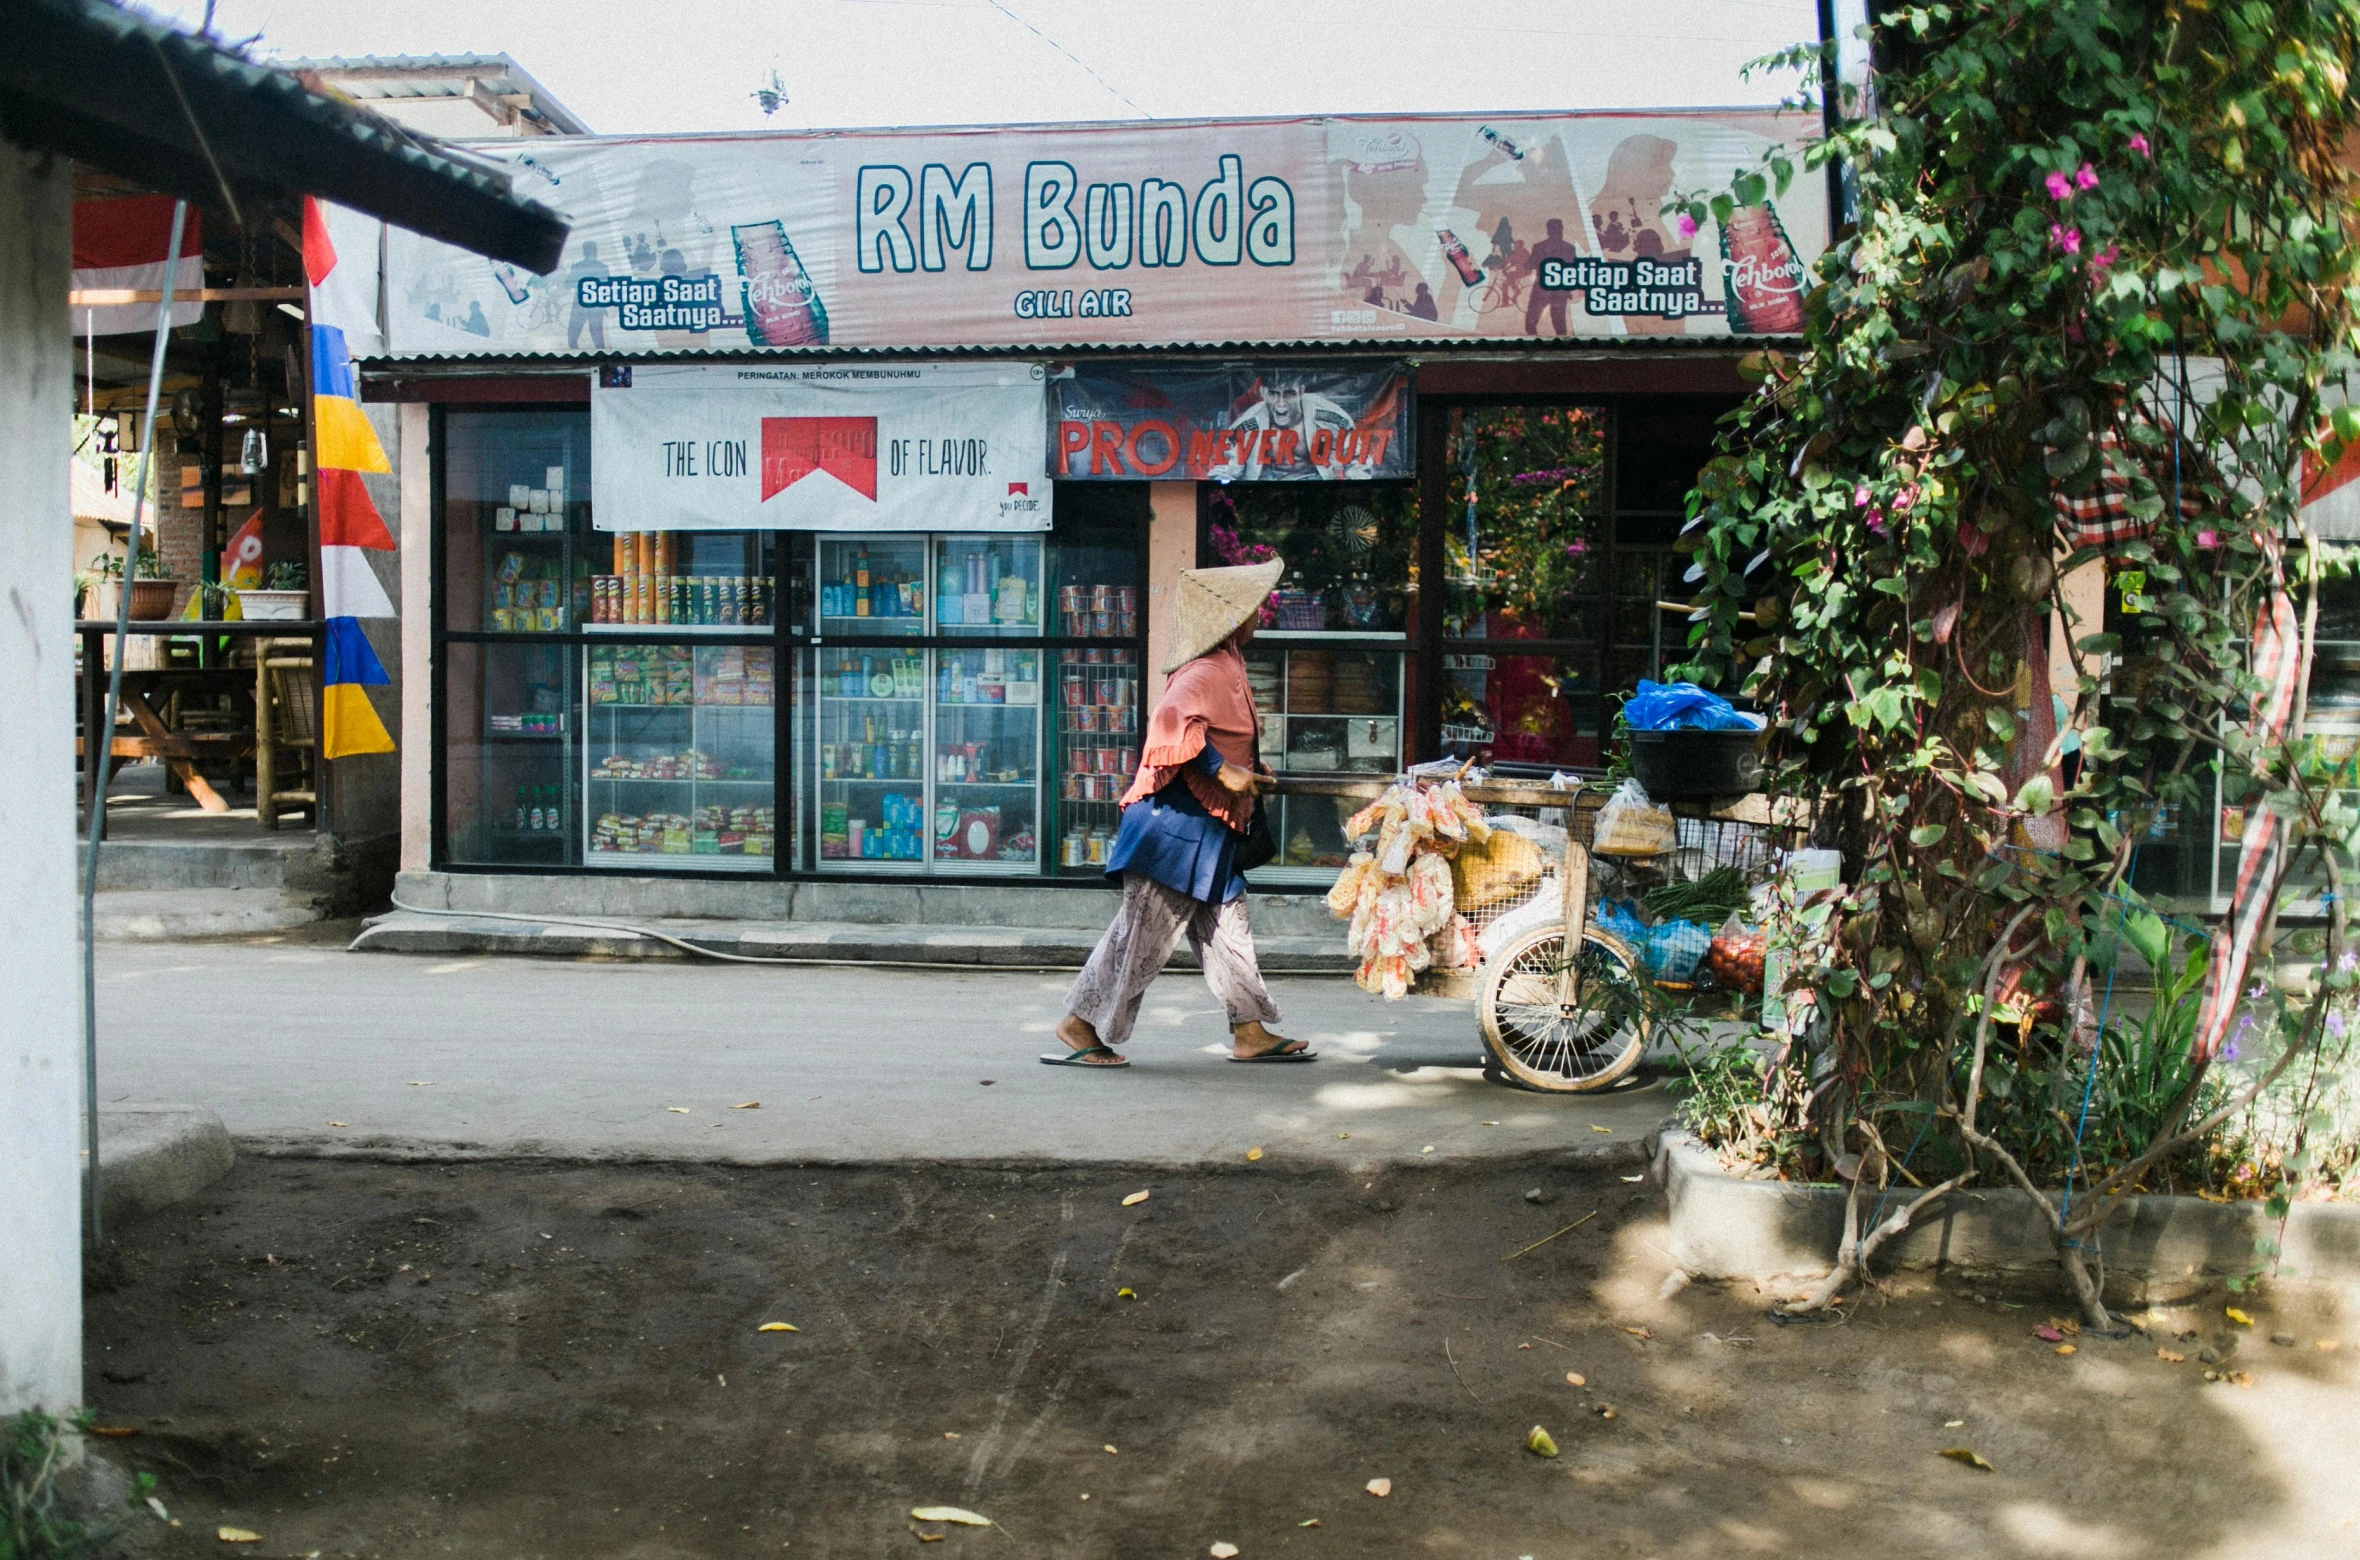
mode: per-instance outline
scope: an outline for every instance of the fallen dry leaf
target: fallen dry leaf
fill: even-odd
[[[1496,1120],[1484,1120],[1478,1124],[1489,1127],[1495,1127],[1501,1124]]]
[[[260,1535],[254,1531],[225,1525],[217,1527],[216,1534],[217,1540],[224,1543],[237,1544],[260,1543]]]
[[[945,1541],[947,1535],[943,1533],[930,1533],[920,1530],[913,1524],[907,1524],[909,1531],[922,1543],[936,1543]]]
[[[1632,1336],[1644,1340],[1649,1340],[1653,1338],[1651,1330],[1645,1327],[1625,1327],[1621,1330]]]
[[[2073,1356],[2077,1351],[2076,1345],[2069,1343],[2058,1344],[2053,1352],[2060,1356]]]
[[[2041,1340],[2053,1343],[2063,1342],[2064,1334],[2054,1327],[2046,1325],[2037,1325],[2031,1329],[2033,1335]]]
[[[1593,1124],[1588,1128],[1593,1132],[1603,1134],[1611,1134],[1613,1130],[1609,1127]]]
[[[1995,1471],[1992,1464],[1975,1451],[1964,1447],[1942,1448],[1937,1455],[1965,1464],[1982,1471]]]
[[[417,1080],[410,1080],[407,1086],[416,1087],[429,1087],[434,1086],[431,1081]]]
[[[1580,1373],[1574,1372],[1568,1372],[1565,1378],[1569,1385],[1579,1388],[1587,1386],[1586,1377]]]
[[[666,1111],[670,1113],[687,1114],[691,1113],[689,1109],[684,1107],[665,1107]]]
[[[2224,1313],[2227,1319],[2236,1324],[2249,1327],[2254,1325],[2252,1317],[2241,1309],[2234,1307],[2226,1307]]]
[[[1962,1418],[1944,1421],[1943,1428],[1949,1429],[1960,1428],[1964,1427],[1965,1422]]]
[[[137,1436],[140,1432],[137,1426],[91,1424],[88,1428],[88,1433],[97,1436],[115,1438],[125,1438]]]
[[[775,1321],[762,1324],[756,1329],[761,1332],[799,1332],[800,1328],[788,1323]]]
[[[1121,1199],[1121,1206],[1126,1207],[1136,1206],[1148,1200],[1151,1194],[1149,1190],[1141,1190],[1128,1195]]]
[[[2326,1352],[2335,1352],[2339,1346],[2338,1340],[2330,1339],[2319,1339],[2314,1344],[2314,1348],[2319,1351]]]
[[[1617,1417],[1618,1410],[1612,1405],[1602,1404],[1596,1406],[1595,1411],[1601,1419],[1611,1420]]]
[[[146,1506],[159,1520],[170,1522],[169,1511],[161,1500],[152,1494],[144,1498]]]
[[[2254,1379],[2250,1372],[2242,1371],[2230,1372],[2222,1378],[2243,1389],[2250,1389],[2254,1383]]]
[[[751,1110],[761,1108],[761,1102],[757,1100],[751,1100],[735,1104],[728,1108],[735,1110]]]
[[[1108,1455],[1119,1455],[1117,1447],[1111,1444],[1104,1444],[1101,1449]]]
[[[1370,1495],[1379,1498],[1388,1497],[1392,1490],[1392,1481],[1388,1478],[1377,1478],[1369,1481],[1364,1487]]]
[[[2160,1346],[2156,1350],[2157,1358],[2166,1363],[2176,1364],[2185,1362],[2186,1355]]]
[[[1117,1297],[1135,1300],[1138,1298],[1134,1290],[1128,1286],[1117,1289]]]
[[[960,1432],[944,1432],[942,1437],[946,1440],[957,1440],[961,1438]]]
[[[1249,1162],[1259,1161],[1263,1156],[1264,1151],[1260,1146],[1248,1148],[1245,1157]]]
[[[1237,1546],[1226,1541],[1218,1541],[1209,1546],[1208,1554],[1214,1560],[1232,1560],[1241,1553]]]
[[[348,1123],[338,1120],[329,1120],[326,1124],[331,1127],[338,1128],[346,1127]]]
[[[1525,1445],[1527,1450],[1542,1458],[1556,1458],[1559,1454],[1559,1449],[1553,1438],[1543,1426],[1535,1425],[1529,1431]]]
[[[1315,1518],[1302,1521],[1295,1525],[1299,1528],[1317,1528],[1322,1526],[1320,1519]]]
[[[929,1506],[913,1508],[910,1514],[913,1519],[920,1521],[949,1523],[970,1526],[988,1527],[993,1525],[992,1520],[975,1512],[952,1506]]]

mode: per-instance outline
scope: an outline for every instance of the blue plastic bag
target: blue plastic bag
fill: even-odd
[[[1644,957],[1652,973],[1659,979],[1678,982],[1689,981],[1709,950],[1712,938],[1711,929],[1701,923],[1683,920],[1666,920],[1649,929],[1644,946]]]
[[[1601,929],[1631,945],[1635,951],[1644,949],[1650,929],[1628,900],[1607,900],[1600,903],[1594,915],[1594,922]]]
[[[1629,727],[1638,730],[1698,729],[1705,730],[1760,730],[1758,719],[1735,710],[1726,698],[1686,682],[1660,684],[1641,678],[1636,691],[1623,705],[1622,716]]]

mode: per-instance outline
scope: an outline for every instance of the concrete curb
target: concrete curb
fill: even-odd
[[[1080,968],[1098,939],[1100,929],[827,922],[663,919],[640,923],[720,952],[757,957],[798,958],[859,963],[907,963],[988,968]],[[618,927],[397,911],[372,921],[351,945],[351,950],[421,954],[503,953],[565,958],[684,959],[694,957],[670,944]],[[1349,974],[1357,962],[1343,949],[1340,926],[1336,937],[1258,936],[1255,941],[1262,969],[1271,974]],[[1175,953],[1171,968],[1196,969],[1194,955],[1184,947]]]
[[[1670,1202],[1669,1255],[1696,1277],[1760,1279],[1774,1276],[1825,1274],[1841,1241],[1846,1191],[1838,1186],[1743,1180],[1726,1173],[1714,1156],[1685,1131],[1667,1128],[1653,1142],[1652,1170]],[[2260,1202],[2217,1204],[2189,1197],[2133,1196],[2101,1232],[2108,1297],[2132,1304],[2174,1301],[2253,1268],[2256,1238],[2272,1230]],[[2057,1279],[2058,1263],[2046,1220],[2020,1190],[1961,1190],[1878,1255],[1884,1268],[1943,1269]],[[2344,1283],[2360,1281],[2360,1205],[2295,1204],[2283,1234],[2279,1272],[2287,1278]],[[1886,1213],[1913,1189],[1898,1186],[1886,1200]]]
[[[228,1131],[218,1114],[198,1107],[154,1104],[105,1107],[99,1112],[99,1190],[102,1221],[110,1227],[193,1197],[228,1174],[237,1158]]]
[[[357,1140],[320,1138],[308,1134],[265,1133],[239,1136],[236,1147],[249,1158],[401,1164],[513,1163],[551,1165],[734,1167],[908,1168],[919,1163],[930,1169],[1033,1171],[1058,1168],[1120,1168],[1144,1171],[1254,1173],[1229,1150],[1202,1157],[1080,1158],[1061,1152],[916,1161],[903,1157],[801,1153],[671,1153],[622,1148],[607,1152],[543,1151],[531,1140],[492,1146],[381,1135]],[[1262,1166],[1358,1173],[1411,1167],[1456,1170],[1494,1167],[1506,1161],[1496,1157],[1461,1154],[1430,1155],[1414,1150],[1356,1158],[1330,1158],[1273,1148]],[[1647,1141],[1634,1139],[1601,1145],[1581,1145],[1515,1156],[1526,1167],[1626,1172],[1648,1164]]]

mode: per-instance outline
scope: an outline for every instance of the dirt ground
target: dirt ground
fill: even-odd
[[[2151,1319],[2149,1335],[2056,1348],[2030,1335],[2055,1303],[1927,1282],[1832,1326],[1775,1326],[1754,1290],[1695,1285],[1664,1298],[1659,1195],[1610,1172],[1441,1169],[1356,1177],[1265,1162],[1210,1174],[378,1164],[249,1160],[207,1198],[127,1228],[89,1307],[89,1390],[118,1458],[161,1478],[163,1555],[563,1557],[1184,1556],[1402,1556],[2061,1555],[2113,1557],[2354,1553],[2360,1325],[2261,1301],[2250,1334],[2210,1306]],[[2197,1349],[2233,1334],[2250,1387],[2202,1380]],[[910,1522],[914,1505],[976,1509],[997,1529]],[[1536,1423],[1556,1437],[1554,1461],[1524,1449]],[[223,1523],[261,1535],[239,1550],[216,1540]],[[1938,1455],[1973,1449],[1991,1472]]]

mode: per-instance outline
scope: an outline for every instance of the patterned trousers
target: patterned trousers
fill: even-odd
[[[1215,997],[1222,1003],[1231,1027],[1254,1021],[1274,1024],[1280,1017],[1259,972],[1244,895],[1219,905],[1196,900],[1140,873],[1125,873],[1123,903],[1067,995],[1068,1011],[1091,1025],[1105,1045],[1128,1040],[1147,989],[1160,972],[1184,932]]]

